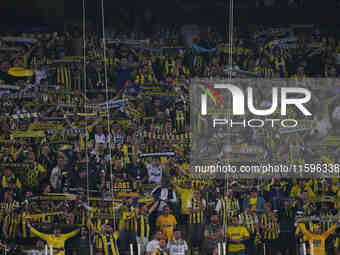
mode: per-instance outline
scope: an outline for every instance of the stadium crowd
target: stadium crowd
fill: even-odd
[[[338,178],[270,178],[232,179],[204,178],[192,173],[190,162],[191,132],[190,90],[193,78],[222,79],[228,77],[228,69],[233,77],[272,78],[291,78],[298,85],[308,83],[311,78],[323,78],[333,89],[317,93],[312,103],[320,125],[286,133],[272,132],[262,141],[259,133],[250,137],[235,129],[230,145],[262,147],[260,158],[265,152],[268,158],[286,162],[309,162],[313,160],[337,167],[339,140],[337,126],[339,122],[337,99],[338,56],[340,49],[338,38],[323,31],[297,32],[290,28],[260,30],[246,35],[236,32],[233,37],[233,67],[228,66],[229,48],[222,33],[211,30],[204,36],[195,38],[193,47],[184,46],[179,33],[164,30],[147,36],[142,33],[125,36],[117,35],[104,43],[96,33],[87,33],[84,48],[81,31],[42,33],[2,33],[0,40],[0,92],[1,232],[1,243],[7,254],[22,254],[29,251],[60,255],[111,254],[146,254],[150,255],[211,254],[249,255],[340,254],[339,236],[336,230],[340,193]],[[244,163],[254,158],[236,151],[234,157]],[[197,125],[204,125],[205,119],[196,119]],[[267,98],[264,90],[262,101]]]

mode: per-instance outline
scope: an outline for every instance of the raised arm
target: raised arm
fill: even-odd
[[[308,239],[312,239],[313,235],[306,229],[305,225],[300,223],[299,225],[298,225],[301,231],[307,238]]]
[[[34,228],[32,227],[30,223],[27,223],[27,225],[29,228],[31,232],[32,233],[45,240],[47,240],[49,236],[48,234],[45,234],[38,231]]]
[[[62,235],[66,240],[73,237],[78,234],[80,230],[78,229],[75,230],[69,233]]]
[[[150,214],[158,207],[159,203],[159,201],[155,201],[151,207],[149,208],[148,213]]]
[[[338,224],[333,224],[332,227],[330,227],[327,231],[322,234],[322,235],[326,240],[327,238],[327,237],[333,233],[333,231],[334,233],[336,229],[338,226]]]

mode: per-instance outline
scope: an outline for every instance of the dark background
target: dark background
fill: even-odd
[[[161,0],[138,0],[104,0],[105,12],[105,20],[106,24],[117,22],[120,19],[127,20],[132,23],[137,22],[135,17],[144,15],[145,10],[149,10],[152,13],[154,22],[161,24],[208,24],[212,25],[221,24],[225,24],[227,11],[226,6],[230,0],[212,0],[208,1],[194,0],[173,0],[169,1]],[[339,24],[339,5],[337,0],[303,0],[304,4],[299,8],[286,8],[285,3],[289,0],[275,0],[280,4],[280,8],[254,8],[255,0],[235,0],[235,7],[234,22],[243,26],[251,26],[251,24],[269,24],[273,25],[292,24]],[[10,28],[11,30],[16,28],[20,29],[37,25],[48,25],[51,29],[52,25],[62,29],[68,24],[75,21],[81,21],[82,17],[82,0],[0,0],[0,7],[1,12],[0,19],[0,25],[1,29]],[[91,22],[96,26],[101,26],[101,0],[86,0],[86,20]],[[122,9],[125,14],[122,17]]]

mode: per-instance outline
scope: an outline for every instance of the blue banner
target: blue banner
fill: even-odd
[[[195,51],[206,52],[213,52],[217,50],[217,48],[208,49],[201,47],[196,44],[194,44],[192,45],[193,49],[197,50]],[[229,47],[229,44],[226,43],[222,46],[226,47]]]

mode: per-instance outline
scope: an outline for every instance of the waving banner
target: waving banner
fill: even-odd
[[[140,154],[140,157],[155,157],[166,156],[171,157],[176,156],[176,153],[174,152],[161,152],[157,153],[146,153]]]
[[[214,52],[218,50],[217,48],[208,49],[201,47],[196,44],[194,44],[192,45],[193,49],[197,50],[195,51],[204,52]],[[221,46],[225,47],[229,47],[231,45],[226,43]]]
[[[9,90],[7,89],[14,90],[20,90],[21,89],[20,86],[11,85],[7,85],[3,84],[5,85],[0,85],[0,89],[4,89]]]
[[[149,39],[145,40],[135,40],[113,39],[108,39],[106,40],[108,44],[121,44],[134,45],[138,45],[149,44],[150,40]]]
[[[12,42],[27,43],[34,43],[38,41],[35,39],[26,38],[22,37],[4,37],[1,39],[8,42]]]
[[[100,108],[105,110],[108,106],[109,109],[113,108],[117,108],[123,106],[123,104],[127,102],[128,101],[127,99],[119,100],[114,100],[112,99],[108,101],[100,104],[99,105]]]

